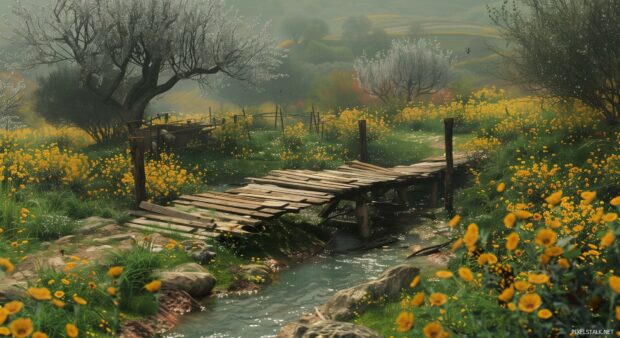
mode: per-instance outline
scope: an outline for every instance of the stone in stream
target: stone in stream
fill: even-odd
[[[162,288],[170,290],[178,290],[186,292],[191,296],[195,298],[201,298],[207,296],[213,289],[216,283],[216,278],[204,268],[198,264],[194,263],[187,263],[179,266],[170,271],[162,272],[159,274],[162,282]]]
[[[389,269],[380,275],[378,278],[356,286],[336,292],[324,305],[319,308],[320,312],[328,319],[344,321],[354,318],[354,312],[362,313],[368,305],[369,301],[377,300],[381,297],[388,298],[396,298],[400,296],[402,290],[408,287],[414,277],[419,274],[419,269],[407,264],[403,264]]]
[[[311,324],[291,323],[282,328],[276,337],[279,338],[361,338],[381,338],[382,336],[378,333],[368,328],[350,323],[327,320],[321,320]]]

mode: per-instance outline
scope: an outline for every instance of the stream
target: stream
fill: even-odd
[[[335,292],[364,282],[370,279],[375,278],[388,268],[405,262],[405,257],[411,252],[409,247],[415,245],[429,246],[441,241],[435,228],[438,223],[427,218],[405,213],[389,221],[390,227],[399,240],[393,244],[379,248],[363,251],[345,251],[360,244],[355,235],[339,234],[332,243],[332,249],[347,253],[323,254],[313,257],[279,272],[276,281],[253,295],[233,296],[214,299],[206,305],[205,311],[184,316],[181,324],[165,336],[170,338],[185,337],[240,337],[245,338],[274,337],[282,325],[297,319],[303,313],[314,311],[314,307],[322,304]],[[416,258],[415,264],[422,269],[430,263],[423,258]]]

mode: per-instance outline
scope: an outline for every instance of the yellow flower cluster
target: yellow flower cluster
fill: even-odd
[[[323,132],[325,137],[330,139],[348,141],[357,140],[359,137],[359,120],[366,120],[367,136],[369,141],[384,139],[391,130],[384,116],[377,112],[364,111],[359,109],[354,108],[341,111],[339,115],[330,114],[326,114],[321,117],[323,124]]]
[[[177,197],[181,190],[190,186],[197,185],[204,182],[203,174],[195,170],[191,171],[183,168],[177,156],[173,154],[161,153],[159,159],[151,159],[145,162],[146,188],[148,196],[155,200],[168,200]],[[110,193],[115,196],[122,196],[127,197],[133,195],[134,183],[133,169],[128,151],[125,155],[116,155],[112,157],[104,159],[99,162],[99,176],[109,184],[104,187],[101,187],[97,190],[91,191],[91,194]]]

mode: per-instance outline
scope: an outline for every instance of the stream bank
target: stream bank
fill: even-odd
[[[186,315],[178,326],[164,335],[167,337],[275,337],[280,328],[287,323],[295,321],[306,313],[315,312],[315,308],[325,303],[336,291],[346,289],[375,278],[391,267],[404,263],[407,255],[421,247],[436,244],[445,240],[449,231],[445,224],[435,219],[440,210],[422,213],[405,212],[388,221],[390,226],[377,225],[377,229],[393,233],[399,239],[394,243],[370,250],[351,250],[361,245],[359,239],[354,234],[342,233],[331,242],[329,250],[279,272],[273,284],[266,287],[254,295],[212,297],[206,303],[203,311]],[[444,266],[448,259],[440,254],[427,257],[418,258],[408,261],[424,272]]]

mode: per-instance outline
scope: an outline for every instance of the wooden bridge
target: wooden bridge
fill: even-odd
[[[248,185],[223,192],[209,192],[181,196],[169,206],[162,206],[146,202],[140,203],[140,210],[131,212],[135,218],[124,225],[139,230],[172,234],[185,238],[203,239],[214,238],[224,235],[247,236],[259,231],[259,226],[286,213],[295,213],[312,206],[323,206],[320,216],[327,217],[335,210],[339,202],[347,200],[356,202],[356,213],[362,237],[368,237],[370,233],[370,225],[368,212],[370,196],[379,196],[393,189],[403,201],[406,189],[418,184],[432,182],[434,198],[436,198],[439,183],[448,171],[451,177],[452,163],[454,168],[467,164],[473,158],[465,154],[456,154],[447,160],[444,156],[428,158],[419,163],[386,168],[358,161],[352,161],[333,170],[314,171],[306,170],[273,170],[266,177],[247,177]]]

